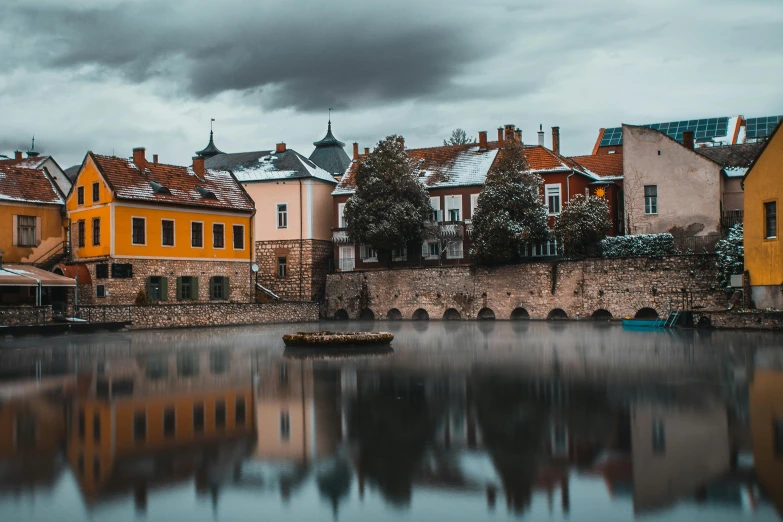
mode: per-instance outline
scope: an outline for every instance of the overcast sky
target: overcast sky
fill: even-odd
[[[327,109],[333,107],[333,131],[343,142],[371,146],[386,135],[403,134],[409,147],[436,146],[457,126],[472,134],[511,122],[522,128],[525,142],[534,142],[539,123],[547,130],[559,124],[564,154],[590,154],[599,127],[742,114],[747,117],[783,114],[783,0],[382,0],[281,0],[2,0],[0,26],[0,154],[27,148],[34,133],[38,150],[54,155],[64,168],[81,161],[86,151],[130,157],[133,146],[144,146],[166,163],[189,164],[192,153],[207,144],[210,118],[215,118],[216,146],[227,152],[268,149],[281,140],[307,156],[326,130]]]

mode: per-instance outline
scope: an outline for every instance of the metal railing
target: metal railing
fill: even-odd
[[[744,210],[725,210],[721,212],[721,226],[726,229],[733,227],[734,225],[743,223],[744,214]]]
[[[50,249],[39,256],[34,260],[29,263],[35,266],[40,267],[45,266],[52,261],[64,257],[68,256],[68,245],[66,241],[61,242],[56,244]]]
[[[73,319],[78,319],[90,323],[127,322],[132,323],[132,311],[135,306],[127,305],[104,305],[100,306],[80,305],[77,310],[70,304],[60,317],[64,320]]]
[[[713,236],[696,236],[674,237],[674,242],[675,248],[678,252],[683,254],[692,253],[714,253],[716,244],[722,237],[715,235]]]

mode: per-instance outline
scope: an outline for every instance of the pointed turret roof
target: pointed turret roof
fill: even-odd
[[[36,151],[35,150],[35,139],[33,135],[32,139],[32,143],[30,148],[27,152],[27,156],[31,158],[39,157],[40,153]]]
[[[219,154],[223,154],[223,152],[216,147],[214,143],[213,136],[213,132],[211,129],[210,133],[210,137],[208,145],[200,151],[195,152],[197,155],[205,158],[209,158]]]
[[[327,133],[323,139],[314,143],[315,149],[311,154],[309,159],[318,166],[333,175],[342,175],[350,165],[351,161],[344,149],[346,144],[336,139],[332,133],[331,122],[329,120]]]

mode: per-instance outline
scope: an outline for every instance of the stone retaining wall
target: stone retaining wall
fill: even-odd
[[[430,319],[442,319],[445,313],[467,319],[494,315],[498,319],[511,319],[512,312],[535,319],[546,319],[553,310],[559,309],[570,318],[587,317],[600,310],[606,311],[616,318],[635,315],[641,308],[651,308],[664,316],[670,308],[676,308],[683,289],[692,293],[694,306],[723,307],[726,303],[726,296],[720,288],[713,255],[685,255],[656,259],[640,258],[542,262],[494,267],[447,267],[356,272],[329,274],[327,281],[327,316],[346,315],[350,318],[369,317],[371,311],[376,319],[385,319],[390,311],[404,319],[411,319],[418,310],[424,310]]]
[[[51,321],[52,315],[52,305],[38,307],[34,306],[0,306],[0,326],[6,326],[29,325],[39,324]]]
[[[213,326],[240,325],[293,322],[318,321],[318,303],[306,302],[286,302],[282,303],[248,304],[244,303],[205,303],[138,306],[81,306],[78,315],[85,319],[91,316],[94,320],[112,322],[128,321],[130,311],[131,329],[144,329]]]
[[[783,329],[783,312],[777,311],[747,310],[749,311],[729,311],[707,312],[698,312],[694,314],[694,324],[701,327],[711,327],[721,329],[772,329],[774,330]]]

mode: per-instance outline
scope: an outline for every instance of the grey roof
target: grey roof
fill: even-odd
[[[741,167],[748,168],[759,154],[765,142],[757,142],[755,143],[750,143],[713,147],[696,148],[695,152],[725,167]]]
[[[213,131],[210,131],[210,137],[208,145],[200,151],[195,152],[197,155],[205,158],[209,158],[214,156],[218,154],[222,154],[222,152],[215,146],[213,138]]]
[[[81,165],[74,165],[64,170],[64,172],[66,176],[72,183],[75,181],[76,177],[78,174],[81,167]]]
[[[222,153],[205,159],[205,166],[210,169],[231,171],[240,182],[248,182],[287,179],[297,179],[312,178],[335,184],[337,183],[333,176],[294,150],[289,149],[278,153],[272,150],[234,153]]]
[[[321,140],[313,143],[315,149],[311,154],[309,159],[321,168],[330,173],[342,175],[350,165],[351,161],[344,149],[345,144],[334,137],[331,128],[331,122],[329,122],[326,136]]]

